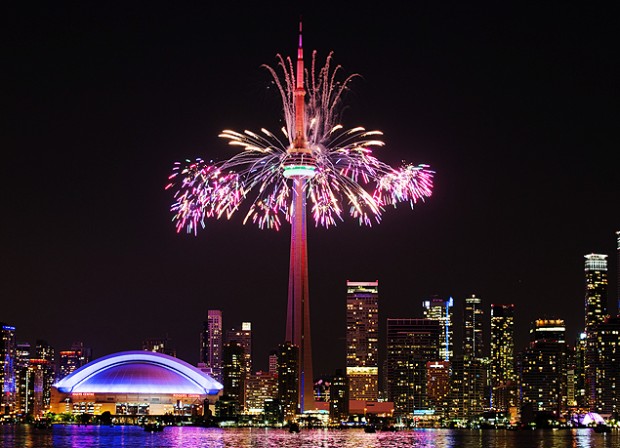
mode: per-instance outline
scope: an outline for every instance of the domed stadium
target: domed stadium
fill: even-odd
[[[55,413],[87,413],[97,415],[107,411],[116,416],[149,416],[170,414],[177,415],[192,415],[201,414],[205,400],[211,398],[212,402],[220,393],[223,386],[208,375],[195,367],[175,357],[147,351],[126,351],[105,356],[85,365],[54,384],[52,390],[51,411]]]

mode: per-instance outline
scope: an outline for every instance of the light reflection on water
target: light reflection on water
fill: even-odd
[[[204,448],[399,448],[409,447],[426,448],[620,448],[620,431],[609,434],[598,434],[589,429],[520,431],[492,430],[416,430],[367,434],[360,430],[303,430],[298,434],[291,434],[281,429],[227,429],[191,427],[168,427],[161,433],[150,433],[137,426],[118,426],[114,427],[96,426],[57,425],[48,430],[36,429],[28,425],[10,426],[0,426],[0,447],[5,448],[87,448],[94,447],[151,448],[172,448],[181,447]]]

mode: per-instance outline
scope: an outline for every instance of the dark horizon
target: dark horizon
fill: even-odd
[[[365,229],[350,219],[329,230],[308,225],[309,275],[315,374],[331,373],[344,364],[346,281],[379,281],[381,325],[389,317],[422,317],[422,300],[433,295],[454,297],[457,326],[462,301],[471,294],[481,297],[486,310],[493,303],[515,303],[518,351],[525,344],[529,323],[540,317],[565,318],[569,343],[584,327],[584,254],[608,254],[609,310],[617,311],[618,265],[615,231],[620,230],[620,178],[617,174],[617,80],[614,15],[591,5],[478,5],[422,3],[406,7],[388,2],[370,6],[307,5],[177,5],[156,1],[118,5],[57,3],[32,7],[13,4],[7,7],[7,58],[3,96],[10,112],[3,132],[5,212],[2,228],[2,321],[16,327],[18,341],[48,340],[58,351],[81,339],[97,356],[140,347],[143,338],[170,336],[180,358],[192,363],[198,359],[200,330],[208,309],[222,309],[226,328],[251,320],[255,337],[255,365],[266,367],[268,352],[284,338],[290,230],[275,232],[243,224],[242,212],[229,220],[209,220],[197,236],[176,233],[170,210],[172,195],[164,189],[174,162],[193,158],[226,159],[236,150],[217,136],[223,129],[278,130],[282,125],[279,99],[262,64],[276,65],[276,54],[295,57],[299,9],[303,9],[305,58],[309,60],[314,49],[321,64],[332,50],[345,75],[359,73],[345,99],[344,126],[383,130],[386,146],[373,152],[386,163],[428,163],[436,173],[433,197],[411,210],[406,204],[384,212],[382,223]]]

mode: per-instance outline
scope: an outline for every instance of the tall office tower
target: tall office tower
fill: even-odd
[[[277,375],[268,372],[258,371],[246,377],[245,384],[245,403],[244,408],[246,414],[255,415],[260,415],[265,413],[265,403],[269,401],[277,398],[278,394]]]
[[[250,322],[242,322],[240,329],[233,328],[227,331],[225,339],[227,343],[236,342],[243,348],[244,352],[243,372],[246,377],[252,373],[252,331]]]
[[[506,410],[517,405],[516,387],[515,380],[515,363],[514,350],[515,346],[514,335],[514,304],[491,304],[491,357],[490,362],[492,394],[491,408],[499,410]]]
[[[29,343],[17,343],[16,350],[16,361],[15,365],[16,379],[16,408],[18,413],[22,415],[28,415],[31,409],[29,401],[30,396],[29,383],[29,376],[28,372],[30,363],[31,347]]]
[[[167,337],[161,337],[147,338],[142,341],[142,350],[152,352],[165,354],[171,356],[176,357],[176,351],[173,346],[171,340]]]
[[[370,282],[357,282],[347,281],[346,320],[346,359],[347,363],[346,372],[349,380],[349,398],[356,400],[376,401],[378,397],[378,336],[379,332],[378,311],[378,281]]]
[[[223,335],[222,330],[222,312],[219,310],[208,310],[207,321],[203,321],[203,328],[200,335],[200,360],[206,367],[210,368],[213,376],[217,381],[222,382],[221,367]]]
[[[534,411],[546,411],[553,412],[559,415],[566,410],[567,384],[567,361],[568,349],[565,339],[565,324],[563,319],[538,319],[532,323],[530,331],[530,343],[521,355],[520,370],[520,377],[522,406],[530,407]]]
[[[603,322],[607,314],[607,289],[608,285],[607,272],[607,255],[595,254],[585,255],[585,279],[586,283],[585,302],[585,330],[587,334],[593,325]]]
[[[597,367],[595,364],[597,357],[597,344],[598,338],[596,334],[597,325],[603,322],[607,315],[607,290],[608,286],[607,271],[607,255],[597,254],[593,254],[585,255],[585,324],[586,342],[585,367],[587,396],[589,401],[588,405],[591,409],[597,405],[597,390],[596,377]]]
[[[484,333],[484,312],[481,299],[473,294],[465,300],[463,315],[463,344],[462,361],[459,365],[466,369],[462,374],[464,390],[459,393],[465,401],[461,404],[463,413],[470,415],[480,412],[490,407],[490,391],[488,386],[489,372],[489,359],[485,356]]]
[[[337,424],[348,420],[349,412],[349,388],[347,376],[341,369],[338,369],[332,378],[330,386],[329,415],[331,424]]]
[[[474,295],[465,299],[464,318],[463,356],[467,358],[475,358],[480,359],[484,357],[484,320],[484,312],[481,299]]]
[[[439,361],[439,337],[441,329],[438,321],[433,319],[397,319],[387,318],[387,382],[388,400],[394,402],[396,415],[413,415],[414,410],[426,410],[429,406],[427,391],[427,375],[426,362],[431,361]]]
[[[36,375],[33,376],[35,381],[35,393],[39,388],[38,383],[40,375],[41,381],[41,408],[35,405],[34,412],[43,412],[49,409],[51,402],[51,388],[55,381],[56,375],[56,358],[55,349],[44,340],[36,340],[35,345],[35,354],[36,358],[30,360],[31,369],[35,370]],[[35,400],[38,404],[38,400],[35,396]]]
[[[289,342],[285,342],[284,344],[280,344],[278,348],[278,395],[282,409],[283,417],[285,421],[295,420],[296,416],[299,411],[299,389],[300,385],[298,378],[299,348]]]
[[[15,370],[16,354],[15,327],[0,322],[2,339],[0,346],[0,414],[11,414],[15,412],[16,400],[16,374]]]
[[[617,314],[620,315],[620,231],[616,231],[617,239],[617,256],[616,260],[617,266],[617,298],[616,296],[617,304]]]
[[[430,361],[426,363],[427,377],[427,392],[430,409],[433,409],[436,417],[447,417],[449,406],[451,366],[450,361]]]
[[[603,414],[611,415],[620,412],[620,316],[606,318],[604,322],[595,326],[594,332],[596,335],[596,346],[594,364],[594,395],[590,401],[590,410]]]
[[[72,345],[70,350],[64,350],[59,352],[59,372],[57,378],[59,380],[65,377],[74,371],[83,366],[92,360],[91,349],[84,346],[83,342],[74,342]]]
[[[231,342],[224,344],[222,352],[222,366],[223,388],[223,394],[228,401],[236,403],[237,413],[243,410],[244,400],[245,372],[243,368],[245,360],[244,348],[236,341]]]
[[[441,360],[448,361],[453,357],[453,308],[454,302],[452,296],[448,299],[443,299],[438,297],[434,297],[423,301],[423,314],[425,318],[438,320],[442,330],[440,336],[440,344],[439,355]]]

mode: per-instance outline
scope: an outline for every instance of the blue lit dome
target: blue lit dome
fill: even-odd
[[[102,357],[82,367],[58,382],[54,386],[62,393],[123,393],[146,394],[188,394],[215,395],[224,387],[208,375],[191,365],[177,358],[163,354],[146,351],[126,351]]]

